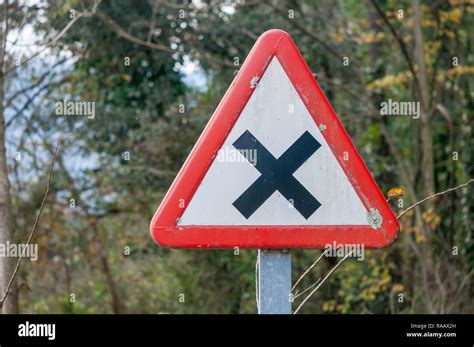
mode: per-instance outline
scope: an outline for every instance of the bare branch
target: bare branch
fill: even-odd
[[[83,16],[82,14],[78,14],[75,18],[70,21],[61,31],[61,32],[42,48],[38,51],[22,61],[20,65],[11,68],[5,72],[5,75],[15,70],[20,66],[24,65],[33,59],[38,56],[49,48],[53,46],[59,41],[75,22]]]
[[[316,285],[321,281],[321,279],[320,277],[317,281],[305,289],[300,293],[296,292],[293,298],[293,300],[297,298],[302,295],[308,291]]]
[[[116,22],[111,18],[104,13],[98,11],[97,15],[102,22],[111,30],[117,34],[117,35],[126,39],[139,45],[172,53],[174,50],[167,46],[162,44],[146,41],[136,37],[130,34],[126,31]]]
[[[146,42],[148,43],[152,42],[153,35],[155,31],[156,20],[157,4],[156,2],[152,2],[152,11],[150,20],[149,29]]]
[[[417,75],[405,44],[392,25],[383,11],[377,3],[376,0],[370,0],[373,6],[376,10],[379,15],[388,27],[392,35],[393,35],[397,42],[407,63],[408,66],[417,86],[418,86],[418,82]]]
[[[20,65],[11,68],[5,72],[5,75],[15,70],[20,66],[24,65],[33,59],[38,56],[49,48],[55,45],[66,33],[80,18],[84,18],[93,16],[96,12],[98,4],[99,6],[100,1],[94,1],[94,3],[91,11],[77,12],[76,16],[54,37],[51,41],[46,44],[38,51],[22,61]]]
[[[288,16],[284,8],[279,7],[272,2],[268,0],[264,0],[263,3],[273,9],[278,15],[284,19],[289,21],[287,22],[300,32],[313,40],[319,44],[331,55],[335,57],[340,61],[343,61],[344,56],[340,53],[328,43],[328,40],[321,38],[317,35],[313,31],[308,29],[305,25],[303,25],[298,21],[288,19]],[[359,69],[355,68],[353,63],[346,67],[352,72],[362,85],[364,84],[364,80],[361,74]],[[362,66],[361,62],[357,62],[357,58],[353,56],[352,61],[356,61],[356,65]]]
[[[21,108],[17,107],[12,104],[10,107],[14,109],[16,113],[10,117],[8,121],[6,122],[5,127],[6,128],[10,127],[19,117],[23,116],[23,114],[29,107],[33,101],[45,91],[47,91],[42,95],[42,99],[47,96],[53,91],[52,87],[62,84],[67,78],[62,78],[59,80],[42,86],[38,89],[33,94],[28,96],[27,99]]]
[[[353,250],[350,252],[331,269],[328,273],[316,287],[316,288],[311,291],[309,295],[305,298],[294,312],[294,314],[297,314],[304,305],[310,298],[325,282],[338,267],[355,251]]]
[[[134,165],[136,166],[130,166],[128,167],[132,170],[142,171],[146,171],[157,177],[161,177],[174,176],[178,173],[177,172],[172,170],[160,169],[143,166],[139,165]]]
[[[291,290],[293,292],[306,275],[316,266],[323,257],[325,255],[326,251],[325,251],[321,253],[321,254],[311,266],[300,276],[293,286]]]
[[[27,247],[24,247],[21,255],[20,256],[14,271],[10,279],[5,292],[0,302],[0,313],[2,310],[3,304],[8,295],[9,294],[15,278],[19,270],[20,266],[25,254],[26,249],[30,244],[36,232],[38,223],[48,196],[51,184],[52,175],[53,167],[57,153],[59,149],[59,142],[56,146],[55,151],[53,155],[49,169],[47,184],[45,193],[44,195],[34,223],[33,227],[26,244]]]
[[[54,69],[68,60],[70,58],[66,58],[59,61],[54,64],[43,74],[33,83],[24,88],[22,88],[18,90],[5,101],[5,107],[9,107],[16,98],[21,95],[32,89],[33,89],[39,86],[45,81],[48,76],[53,75],[54,75]]]
[[[289,23],[293,25],[298,30],[306,35],[326,49],[330,54],[342,61],[343,57],[333,47],[328,44],[326,40],[320,38],[313,32],[309,30],[304,26],[297,21],[290,20]],[[278,14],[283,18],[288,19],[288,17],[284,9],[275,5],[272,1],[265,0],[264,3],[271,8]]]
[[[143,46],[153,49],[164,51],[170,53],[174,53],[179,51],[160,43],[151,42],[149,34],[146,41],[144,40],[132,35],[123,28],[109,16],[102,12],[97,12],[97,15],[102,22],[111,30],[117,34],[120,37],[124,38],[129,41],[137,44]],[[230,67],[235,68],[233,63],[226,59],[222,60],[222,61],[214,59],[209,53],[203,52],[203,56],[197,58],[203,58],[213,64],[220,66]]]
[[[427,197],[417,202],[405,210],[399,215],[398,215],[397,219],[399,219],[404,215],[410,210],[423,203],[431,199],[436,197],[458,189],[466,186],[473,182],[474,182],[474,179],[471,179],[466,182],[465,183],[452,188],[450,188],[444,191],[440,192],[437,193]]]

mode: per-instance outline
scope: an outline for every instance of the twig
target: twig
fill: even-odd
[[[97,15],[101,21],[119,36],[139,45],[172,53],[176,51],[170,48],[166,46],[166,45],[143,40],[130,34],[126,31],[116,22],[111,18],[102,12],[98,12]]]
[[[355,251],[353,249],[352,251],[348,253],[345,257],[334,266],[323,279],[317,286],[316,288],[311,291],[309,295],[305,298],[294,312],[294,314],[297,314],[304,305],[310,298],[325,282],[336,269]]]
[[[399,46],[406,61],[413,78],[418,86],[419,86],[416,72],[406,46],[402,39],[393,26],[383,11],[377,3],[376,0],[370,0],[373,6],[379,15],[388,27],[391,33],[396,40]]]
[[[322,258],[325,255],[326,251],[324,251],[309,268],[300,276],[293,286],[291,290],[293,293],[297,286],[308,273],[315,267]]]
[[[309,30],[302,25],[297,21],[290,20],[289,23],[293,25],[297,29],[324,47],[328,52],[342,61],[342,56],[333,47],[328,44],[328,40],[323,39],[317,36],[314,31]],[[276,5],[272,2],[268,0],[263,1],[263,3],[271,8],[278,14],[283,18],[288,19],[285,9],[282,8]]]
[[[320,282],[321,278],[318,279],[318,280],[307,288],[305,289],[300,293],[295,293],[294,298],[293,296],[293,300],[294,300],[308,291]]]
[[[129,41],[139,45],[153,49],[155,49],[170,53],[174,53],[179,51],[177,49],[173,49],[164,44],[158,43],[153,42],[148,40],[144,40],[129,33],[113,19],[106,14],[102,12],[97,12],[98,18],[112,31],[119,36]],[[222,66],[235,68],[234,64],[230,60],[226,59],[219,61],[215,59],[209,54],[204,54],[204,58],[210,62]]]
[[[49,48],[55,45],[66,33],[73,25],[76,22],[81,18],[85,18],[92,17],[96,12],[97,8],[100,3],[100,0],[95,0],[91,11],[79,12],[77,14],[51,41],[46,44],[39,50],[21,62],[20,65],[11,68],[5,71],[5,75],[15,70],[20,66],[25,64],[33,59],[38,56]]]
[[[152,4],[152,9],[151,13],[150,24],[146,42],[148,43],[152,42],[153,35],[155,31],[156,16],[157,4],[158,3],[154,2]]]
[[[259,283],[258,285],[259,279],[259,258],[257,255],[257,258],[255,268],[255,276],[256,282],[255,280],[256,292],[256,302],[258,311],[260,310],[259,303]]]
[[[470,179],[465,183],[438,193],[434,194],[423,199],[417,202],[409,207],[398,216],[397,219],[401,218],[405,213],[428,200],[466,186],[473,182],[474,182],[474,179]],[[350,251],[341,261],[335,265],[323,279],[315,289],[306,297],[294,312],[294,314],[298,313],[302,307],[309,299],[324,283],[335,270],[355,251]],[[301,281],[322,258],[325,253],[324,251],[318,258],[300,277],[292,288],[292,293],[296,287]],[[304,291],[297,296],[299,296],[305,292],[310,288],[316,284],[314,284],[308,288]]]
[[[466,182],[465,183],[452,188],[450,188],[444,191],[436,193],[421,200],[409,207],[400,214],[398,215],[397,219],[399,219],[400,218],[410,210],[423,203],[426,201],[436,197],[447,193],[458,189],[466,186],[473,182],[474,182],[474,179],[471,179]]]
[[[35,53],[23,60],[20,65],[12,67],[5,72],[5,75],[15,70],[20,66],[25,64],[33,59],[42,53],[49,48],[56,44],[56,43],[70,28],[75,22],[84,16],[83,14],[78,14],[75,18],[70,21],[61,31],[61,32],[42,48]]]
[[[0,313],[4,303],[10,291],[13,284],[15,278],[19,270],[20,266],[25,254],[26,250],[30,244],[32,239],[36,232],[37,226],[45,204],[49,193],[51,182],[53,167],[57,153],[59,149],[59,142],[56,146],[51,162],[49,169],[47,184],[45,193],[44,195],[34,223],[33,227],[26,244],[26,247],[24,247],[22,252],[17,263],[14,271],[10,279],[5,292],[0,302]]]
[[[449,313],[456,303],[460,294],[461,294],[464,287],[470,278],[474,273],[474,270],[471,270],[463,279],[454,296],[454,299],[451,298],[450,301],[452,303],[449,307],[447,311]]]
[[[54,68],[61,65],[62,64],[68,60],[70,58],[66,58],[59,61],[54,64],[42,75],[37,80],[37,81],[24,88],[18,90],[5,101],[5,107],[9,107],[14,101],[18,96],[23,95],[27,92],[39,86],[45,81],[47,77],[53,74],[54,77]]]

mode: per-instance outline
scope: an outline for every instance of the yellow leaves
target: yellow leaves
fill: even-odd
[[[122,77],[122,79],[128,82],[129,81],[131,81],[132,77],[128,74],[123,74]]]
[[[373,301],[375,299],[375,295],[372,292],[372,288],[365,288],[360,294],[360,296],[363,300],[368,301]]]
[[[466,74],[474,74],[474,66],[459,65],[454,68],[449,70],[448,69],[447,76],[449,78],[460,76]]]
[[[360,297],[367,301],[373,301],[379,293],[386,291],[392,279],[387,267],[383,268],[383,269],[377,265],[372,271],[372,275],[369,280],[364,289],[360,292]],[[374,276],[374,272],[378,274]]]
[[[322,306],[322,310],[325,312],[330,312],[334,311],[334,310],[336,306],[333,300],[328,302],[324,302]]]
[[[390,274],[388,268],[384,268],[379,284],[380,290],[381,291],[385,290],[385,289],[392,279]]]
[[[440,35],[445,36],[450,39],[453,40],[455,39],[455,33],[452,31],[442,28],[439,30],[440,34]]]
[[[390,74],[383,77],[379,79],[373,81],[367,84],[367,89],[371,90],[397,86],[401,86],[412,79],[410,71],[404,71],[397,74]],[[443,80],[456,78],[466,74],[474,74],[474,66],[468,65],[459,65],[448,70],[443,70],[439,71],[437,78],[438,81],[443,81]],[[428,49],[434,51],[439,49],[440,42],[433,42]]]
[[[422,221],[426,228],[419,226],[412,225],[406,226],[403,230],[403,232],[414,234],[415,240],[418,243],[423,243],[427,241],[427,234],[426,226],[428,226],[430,230],[434,230],[438,227],[441,222],[441,216],[436,213],[434,208],[430,206],[430,208],[421,214]],[[413,215],[413,211],[410,211],[411,215]]]
[[[424,28],[428,27],[435,28],[436,26],[436,21],[431,19],[425,18],[423,18],[421,23]]]
[[[404,84],[412,78],[410,73],[409,71],[405,71],[398,74],[390,74],[383,77],[379,79],[373,81],[368,84],[367,87],[370,90],[384,88],[391,86],[399,86]]]
[[[467,74],[474,74],[474,66],[466,65],[459,65],[451,69],[440,71],[437,77],[437,81],[442,81],[447,79],[451,79]]]
[[[456,23],[456,24],[460,23],[460,22],[462,18],[462,12],[460,8],[455,8],[449,11],[441,11],[439,12],[440,18],[441,23],[450,22]]]
[[[461,5],[474,5],[474,0],[449,0],[449,1],[452,6]]]
[[[407,147],[402,149],[402,153],[404,158],[409,158],[411,154],[411,149]]]
[[[435,212],[434,214],[434,209],[435,208],[431,207],[429,209],[422,213],[422,217],[424,222],[430,223],[436,216]]]
[[[342,42],[346,39],[346,35],[343,28],[338,28],[336,31],[331,34],[331,38],[333,42],[337,43],[341,43]]]
[[[348,36],[343,28],[339,28],[331,34],[331,40],[335,43],[340,43],[348,39],[352,39],[355,43],[359,44],[371,44],[376,43],[381,41],[385,38],[385,34],[382,32],[367,31],[366,29],[360,28],[359,30],[355,30],[348,38]]]
[[[417,228],[414,226],[402,226],[401,224],[401,232],[405,232],[411,234],[413,234],[417,232]],[[411,213],[412,216],[414,212],[410,211],[406,213],[409,214],[407,213]]]
[[[340,289],[338,290],[336,300],[332,300],[323,305],[323,310],[343,313],[348,312],[355,303],[356,305],[362,301],[367,302],[372,302],[378,300],[381,294],[389,291],[392,285],[392,278],[389,267],[380,258],[374,257],[367,260],[366,265],[363,269],[360,264],[350,264],[351,266],[344,268],[343,272],[339,274],[340,282]]]
[[[441,222],[441,217],[436,213],[434,208],[430,207],[428,210],[422,213],[422,218],[425,223],[430,226],[430,229],[433,230],[437,228],[437,227]]]
[[[392,291],[395,292],[400,293],[398,292],[403,292],[405,289],[404,285],[399,283],[392,285]]]
[[[414,209],[410,210],[407,212],[406,213],[406,217],[410,217],[414,215],[414,210],[412,210]]]
[[[322,306],[322,310],[325,312],[332,312],[343,313],[347,313],[349,307],[343,303],[338,303],[334,300],[331,300],[324,302]]]
[[[415,238],[417,243],[423,243],[427,241],[427,240],[426,236],[421,233],[416,233],[415,236],[416,236]]]
[[[430,61],[428,60],[431,56],[432,57],[436,56],[442,46],[442,41],[438,40],[434,41],[431,41],[428,45],[426,50],[425,51],[425,61]]]
[[[442,25],[449,22],[451,23],[458,24],[461,22],[463,13],[462,9],[458,7],[448,11],[439,11],[440,24]],[[439,29],[439,33],[444,36],[450,39],[455,39],[455,33],[451,30],[447,29],[443,27]],[[438,27],[438,25],[435,20],[432,19],[424,18],[422,22],[422,27],[429,27],[433,28]]]
[[[363,32],[358,35],[359,36],[354,37],[354,41],[358,44],[371,44],[376,43],[381,41],[385,38],[385,34],[382,32]]]
[[[388,200],[399,197],[404,196],[405,191],[404,190],[403,188],[399,187],[395,187],[388,190],[387,195]]]

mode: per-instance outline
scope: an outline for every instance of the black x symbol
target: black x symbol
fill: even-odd
[[[311,134],[307,131],[277,159],[247,130],[232,144],[262,175],[238,198],[233,202],[233,206],[247,219],[277,190],[307,219],[321,206],[320,202],[315,198],[306,189],[293,175],[293,174],[306,160],[314,154],[321,145]],[[251,153],[255,153],[252,157]]]

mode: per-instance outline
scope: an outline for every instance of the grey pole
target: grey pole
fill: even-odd
[[[292,314],[291,301],[291,256],[289,250],[268,250],[258,249],[258,260],[259,264],[258,271],[258,297],[259,301],[258,314]]]

